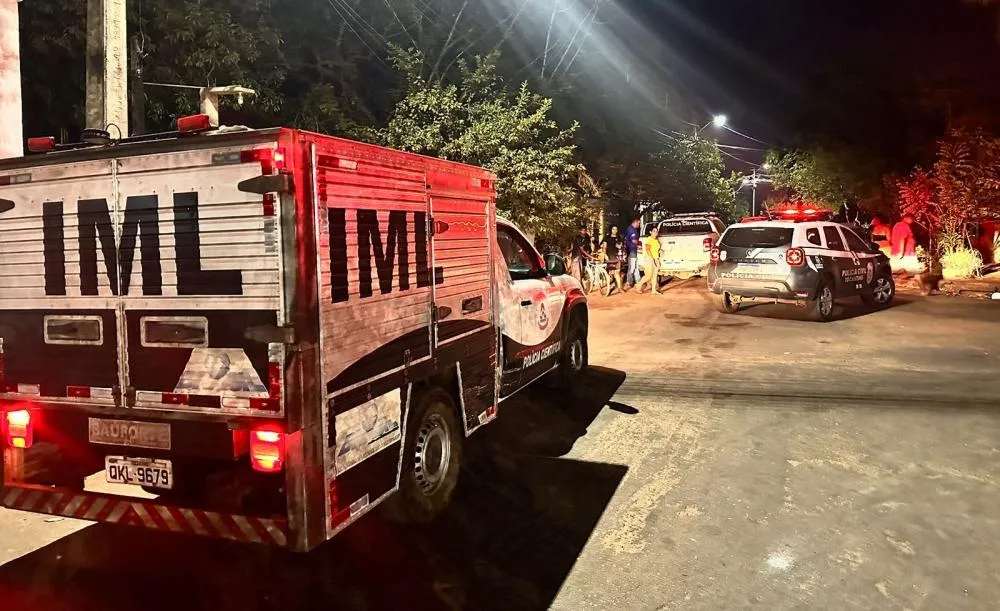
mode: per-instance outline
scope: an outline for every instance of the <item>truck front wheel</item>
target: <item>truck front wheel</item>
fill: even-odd
[[[407,420],[398,493],[386,501],[386,513],[392,520],[409,523],[426,523],[431,521],[447,507],[458,481],[462,455],[462,429],[456,415],[455,403],[450,394],[438,387],[414,389],[411,398],[412,404]]]
[[[588,349],[587,338],[581,324],[572,320],[570,329],[567,334],[558,366],[555,372],[556,381],[559,386],[566,389],[571,389],[585,371],[588,365]]]

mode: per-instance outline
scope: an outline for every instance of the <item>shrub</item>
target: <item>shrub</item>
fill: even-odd
[[[942,249],[941,263],[944,276],[951,279],[970,278],[977,276],[983,265],[983,260],[981,254],[976,250],[963,246],[957,248],[953,248],[946,250]]]

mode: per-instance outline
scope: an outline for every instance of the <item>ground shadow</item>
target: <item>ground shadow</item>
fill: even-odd
[[[0,608],[96,611],[179,609],[215,611],[269,609],[548,609],[624,476],[627,467],[560,458],[584,432],[624,380],[623,372],[597,368],[574,393],[556,393],[541,386],[503,404],[499,420],[469,441],[469,459],[451,507],[435,524],[419,528],[396,526],[373,513],[310,555],[297,555],[253,546],[105,525],[90,527],[0,567]],[[634,409],[616,404],[616,412]]]
[[[865,305],[860,298],[845,298],[836,302],[831,323],[867,316],[877,315],[882,312],[908,306],[921,298],[915,296],[907,295],[897,295],[889,307],[876,309]],[[754,317],[810,322],[804,308],[786,304],[778,304],[763,301],[742,303],[739,311],[739,315]]]

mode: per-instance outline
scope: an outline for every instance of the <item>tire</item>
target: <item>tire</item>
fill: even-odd
[[[598,272],[600,291],[603,296],[607,298],[611,294],[613,287],[610,274],[606,269],[601,268]]]
[[[819,283],[816,290],[816,297],[807,302],[807,314],[810,319],[817,322],[829,322],[832,318],[835,299],[832,284],[826,279],[822,279]]]
[[[557,385],[565,389],[573,389],[584,374],[588,366],[589,353],[586,335],[580,325],[574,321],[571,321],[571,326],[566,338],[560,358],[559,365],[555,372],[555,377]]]
[[[732,301],[732,293],[724,292],[720,294],[712,294],[713,301],[716,307],[720,312],[728,314],[734,314],[738,312],[740,308],[740,305]]]
[[[892,304],[895,294],[895,285],[892,276],[883,272],[877,276],[873,282],[872,291],[862,294],[862,299],[866,306],[873,307],[879,309],[885,308]]]
[[[431,522],[447,507],[457,485],[462,459],[462,430],[454,400],[450,394],[438,387],[413,389],[411,410],[407,417],[399,490],[384,504],[384,512],[392,521],[421,524]]]

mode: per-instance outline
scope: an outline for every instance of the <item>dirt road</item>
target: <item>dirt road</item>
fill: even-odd
[[[1000,594],[992,541],[1000,538],[1000,399],[1000,303],[902,296],[896,308],[873,314],[851,304],[829,325],[810,324],[786,307],[758,306],[734,317],[715,313],[702,291],[682,288],[662,297],[626,295],[593,300],[590,379],[572,398],[539,388],[505,403],[501,418],[468,446],[473,454],[453,506],[442,520],[426,529],[403,529],[372,516],[308,557],[251,547],[105,526],[73,531],[78,525],[0,510],[0,608],[108,610],[127,609],[546,609],[890,608],[977,609],[996,607]]]

